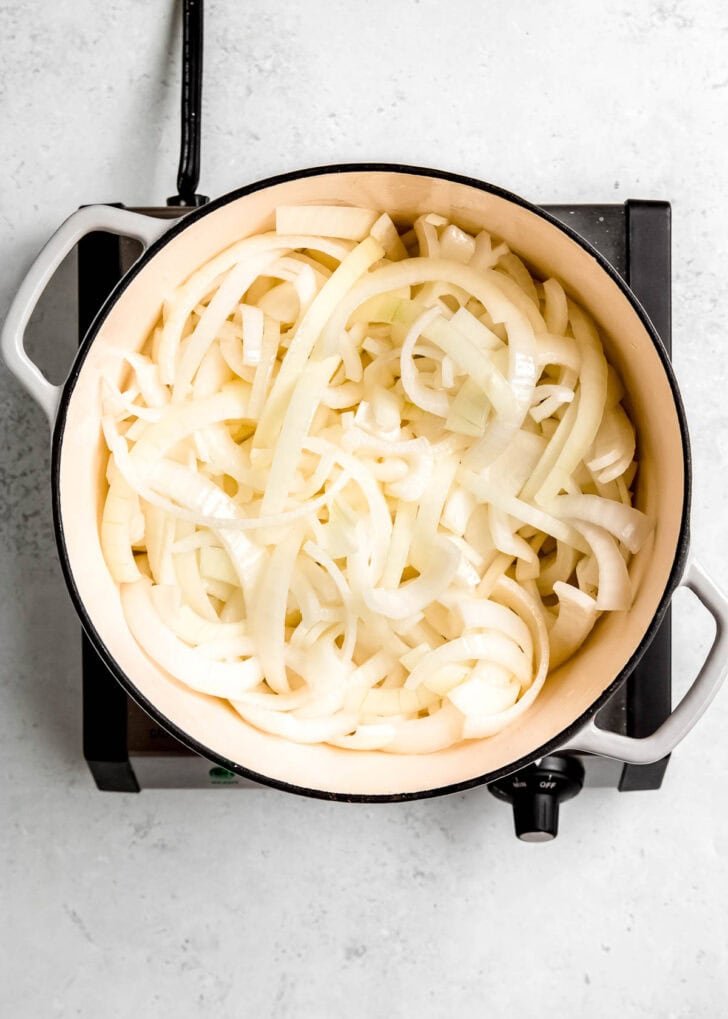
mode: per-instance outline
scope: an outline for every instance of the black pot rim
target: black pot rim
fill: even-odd
[[[395,802],[429,798],[459,792],[497,780],[556,750],[577,734],[613,695],[637,665],[656,633],[684,570],[688,554],[691,489],[691,457],[686,417],[676,378],[667,352],[644,309],[623,279],[601,253],[569,227],[544,210],[507,190],[471,177],[446,171],[400,164],[362,162],[319,166],[273,176],[236,189],[185,215],[149,246],[112,291],[95,317],[84,338],[63,388],[53,429],[51,475],[53,522],[59,557],[66,584],[84,629],[104,663],[124,689],[149,715],[181,743],[208,760],[257,783],[311,798],[347,802]],[[360,172],[382,172],[431,177],[469,186],[504,199],[535,214],[569,237],[587,252],[618,287],[633,307],[654,344],[669,382],[680,427],[684,459],[683,509],[679,536],[669,577],[657,610],[637,649],[614,680],[576,720],[533,752],[494,771],[460,782],[425,790],[388,794],[349,794],[309,788],[278,780],[229,760],[181,730],[138,690],[116,662],[93,625],[90,613],[80,595],[73,576],[66,546],[60,504],[60,460],[68,408],[79,374],[92,343],[110,311],[139,272],[165,245],[194,222],[248,194],[297,179],[326,175]]]

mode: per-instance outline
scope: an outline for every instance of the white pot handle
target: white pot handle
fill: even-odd
[[[62,261],[79,240],[90,232],[105,231],[135,238],[147,247],[171,226],[175,220],[151,217],[106,205],[93,205],[81,209],[71,215],[52,236],[36,258],[16,294],[2,328],[1,343],[3,356],[9,368],[43,409],[53,425],[62,387],[51,384],[31,360],[24,349],[25,330],[31,315],[47,284]]]
[[[633,738],[598,728],[593,719],[573,738],[558,750],[584,751],[632,764],[648,764],[660,760],[671,753],[693,727],[711,702],[728,674],[728,600],[694,560],[690,560],[680,584],[692,590],[714,618],[716,625],[715,638],[704,663],[689,690],[671,714],[653,734],[644,738]]]

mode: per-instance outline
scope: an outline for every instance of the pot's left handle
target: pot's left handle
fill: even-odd
[[[716,634],[706,659],[687,693],[669,716],[651,737],[633,738],[599,728],[592,719],[581,731],[559,750],[584,751],[634,764],[650,764],[670,754],[693,727],[711,702],[728,674],[728,599],[695,561],[691,559],[679,584],[692,590],[713,617],[716,625]]]
[[[173,220],[155,218],[106,205],[94,205],[80,209],[69,217],[49,240],[32,265],[14,298],[2,328],[1,343],[3,356],[9,368],[43,409],[53,425],[62,387],[51,384],[25,351],[24,343],[26,327],[36,305],[52,276],[62,261],[80,239],[87,234],[96,231],[110,232],[138,239],[146,248],[173,224]]]

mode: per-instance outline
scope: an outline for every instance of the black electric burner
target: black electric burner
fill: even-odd
[[[108,671],[83,634],[83,751],[99,790],[136,793],[144,788],[261,787],[198,756],[157,725],[124,691]],[[671,345],[670,205],[666,202],[630,201],[619,204],[544,207],[593,244],[628,282],[652,320],[669,352]],[[556,835],[558,803],[577,793],[582,786],[614,786],[621,791],[659,789],[668,759],[644,766],[629,765],[589,755],[556,754],[490,787],[495,796],[513,801],[518,835],[537,842]],[[671,712],[671,624],[669,608],[659,631],[637,668],[596,718],[602,727],[634,737],[644,737],[655,731]],[[78,255],[79,335],[82,339],[104,299],[140,252],[138,243],[104,233],[93,233],[80,241]],[[154,216],[178,217],[184,209],[163,207],[134,210]]]

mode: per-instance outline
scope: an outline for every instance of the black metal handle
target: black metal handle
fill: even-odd
[[[196,207],[205,204],[209,199],[205,196],[196,193],[200,174],[201,119],[202,78],[203,70],[203,27],[204,15],[203,0],[183,0],[183,32],[180,159],[177,180],[178,194],[167,199],[169,206]]]

